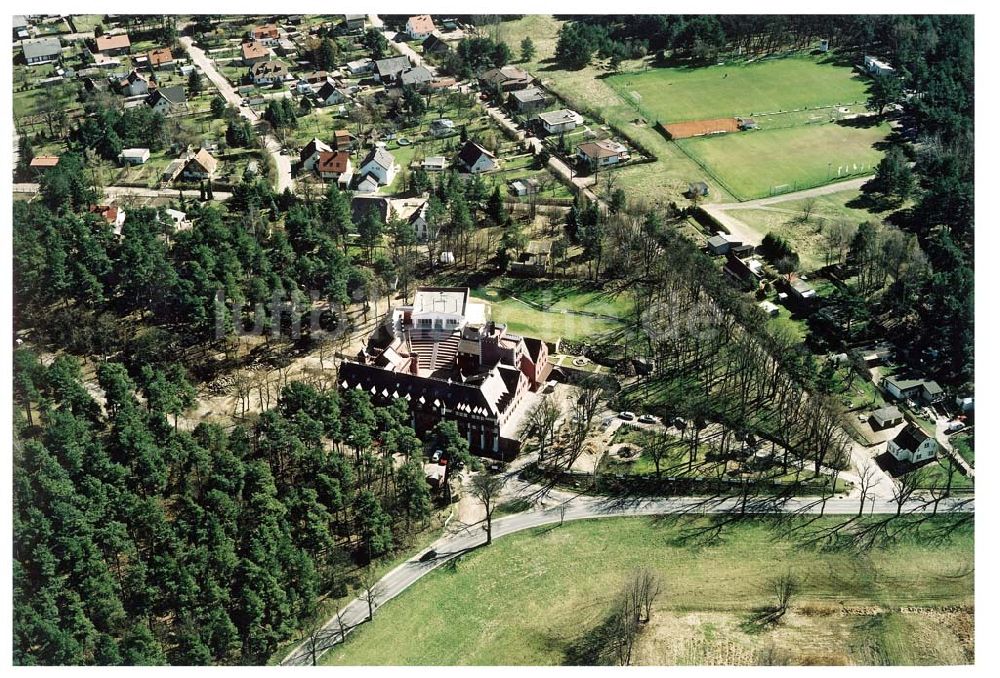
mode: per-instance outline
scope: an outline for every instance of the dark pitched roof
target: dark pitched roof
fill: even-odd
[[[375,61],[375,69],[380,77],[398,77],[399,73],[411,66],[408,58],[404,56],[398,56]]]
[[[423,41],[422,46],[425,53],[432,52],[439,52],[450,51],[450,46],[444,41],[440,39],[437,35],[432,33]]]
[[[173,86],[158,89],[147,97],[146,103],[152,107],[162,99],[166,100],[170,105],[176,105],[185,103],[186,99],[183,86]]]
[[[896,437],[894,441],[899,447],[911,451],[915,451],[919,445],[929,438],[923,431],[913,424],[907,424]]]
[[[523,337],[523,340],[528,351],[529,356],[533,362],[537,363],[539,359],[541,350],[542,340],[537,338],[529,337]]]
[[[481,146],[470,140],[465,143],[458,156],[459,161],[469,167],[472,167],[484,154],[494,160],[494,155]]]
[[[313,138],[303,149],[300,153],[300,162],[304,162],[316,152],[319,151],[330,151],[333,149],[317,138]]]
[[[288,67],[282,62],[274,60],[269,60],[256,63],[251,66],[250,71],[253,76],[272,75],[280,75],[283,77],[288,74]]]
[[[433,77],[429,70],[422,66],[418,66],[413,68],[409,68],[401,72],[399,76],[399,80],[402,85],[414,85],[432,81]]]

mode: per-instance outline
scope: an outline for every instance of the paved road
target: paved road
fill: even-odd
[[[702,206],[705,211],[725,226],[734,237],[746,244],[760,245],[765,234],[729,213],[728,210],[741,209],[752,209],[789,201],[821,196],[848,190],[856,190],[872,178],[867,176],[800,191],[743,202],[729,203],[706,203]]]
[[[260,123],[260,116],[250,108],[243,105],[243,99],[230,84],[226,78],[216,68],[212,59],[207,56],[201,48],[194,46],[192,38],[185,36],[180,39],[193,61],[213,83],[226,101],[237,108],[243,117],[255,124]],[[265,149],[274,159],[277,171],[275,186],[276,191],[281,192],[287,188],[294,189],[294,184],[291,173],[291,159],[282,153],[282,146],[273,135],[267,134],[263,136]]]
[[[133,187],[109,186],[103,190],[108,198],[116,198],[129,196],[147,198],[180,198],[181,191],[177,189],[148,189]],[[36,193],[41,189],[38,183],[19,183],[13,185],[13,193]],[[227,201],[231,196],[230,192],[213,191],[214,201]],[[198,195],[193,191],[189,190],[185,197],[190,199]]]
[[[536,527],[571,520],[606,517],[675,514],[712,514],[731,513],[740,505],[737,498],[717,499],[681,498],[618,500],[599,497],[577,496],[550,507],[540,508],[496,520],[493,524],[494,538]],[[373,608],[377,608],[399,594],[433,569],[460,555],[484,544],[485,536],[480,526],[466,526],[463,530],[442,537],[427,550],[400,565],[384,576],[375,587]],[[295,648],[282,660],[281,665],[309,665],[342,639],[338,620],[335,616],[314,636],[315,642],[306,641]],[[763,514],[784,513],[819,514],[822,508],[819,498],[793,498],[779,505],[772,502],[763,506],[754,506],[750,512]],[[341,610],[340,617],[347,633],[368,620],[368,603],[360,598],[354,600]],[[828,515],[857,515],[859,508],[858,499],[829,499],[823,512]],[[970,500],[953,499],[941,501],[938,512],[973,512],[975,504]],[[877,500],[865,503],[865,512],[896,513],[895,503]],[[904,512],[928,512],[932,509],[922,501],[913,499],[904,506]]]

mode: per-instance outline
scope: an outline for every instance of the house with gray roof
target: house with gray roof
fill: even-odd
[[[404,56],[398,56],[378,60],[374,62],[374,68],[375,72],[381,81],[385,84],[392,84],[396,82],[403,71],[409,69],[411,65],[408,58]]]
[[[399,168],[393,155],[385,149],[384,145],[376,145],[368,154],[360,164],[358,170],[358,175],[364,178],[370,176],[374,178],[378,185],[382,186],[391,184]]]
[[[27,64],[31,65],[49,63],[58,60],[61,54],[61,43],[58,37],[47,37],[32,39],[22,40],[21,45],[23,55]]]

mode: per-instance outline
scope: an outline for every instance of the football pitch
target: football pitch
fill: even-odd
[[[745,64],[731,64],[700,67],[654,68],[638,73],[627,73],[610,77],[608,81],[620,96],[640,109],[651,122],[655,120],[665,123],[733,116],[748,116],[826,106],[843,106],[865,102],[867,95],[868,80],[848,67],[811,56],[798,56],[776,59],[767,59]]]
[[[885,123],[863,127],[828,122],[822,124],[684,139],[676,142],[687,154],[704,167],[730,192],[742,200],[747,200],[809,188],[847,177],[872,173],[883,154],[873,146],[889,134],[889,126]]]

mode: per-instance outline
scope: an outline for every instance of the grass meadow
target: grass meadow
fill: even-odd
[[[706,518],[614,518],[566,523],[507,536],[429,574],[381,609],[374,619],[321,659],[322,663],[344,665],[555,665],[581,662],[601,639],[595,631],[608,615],[618,591],[633,570],[647,567],[656,573],[663,588],[653,607],[652,621],[642,629],[636,647],[635,664],[755,664],[779,657],[790,664],[959,664],[972,662],[973,534],[971,520],[956,528],[953,518],[936,518],[909,528],[892,545],[859,552],[850,548],[819,549],[806,543],[811,535],[848,522],[848,517],[796,518],[781,528],[759,520],[734,523],[722,529],[713,541],[702,537],[713,528]],[[753,630],[746,623],[753,611],[770,603],[769,579],[788,570],[802,581],[802,589],[781,625]]]
[[[673,68],[653,68],[637,73],[626,73],[608,78],[608,82],[626,100],[648,112],[651,117],[664,123],[725,117],[750,116],[803,109],[864,103],[868,80],[846,67],[810,55],[776,59],[761,60],[746,64],[728,63],[722,65]]]

